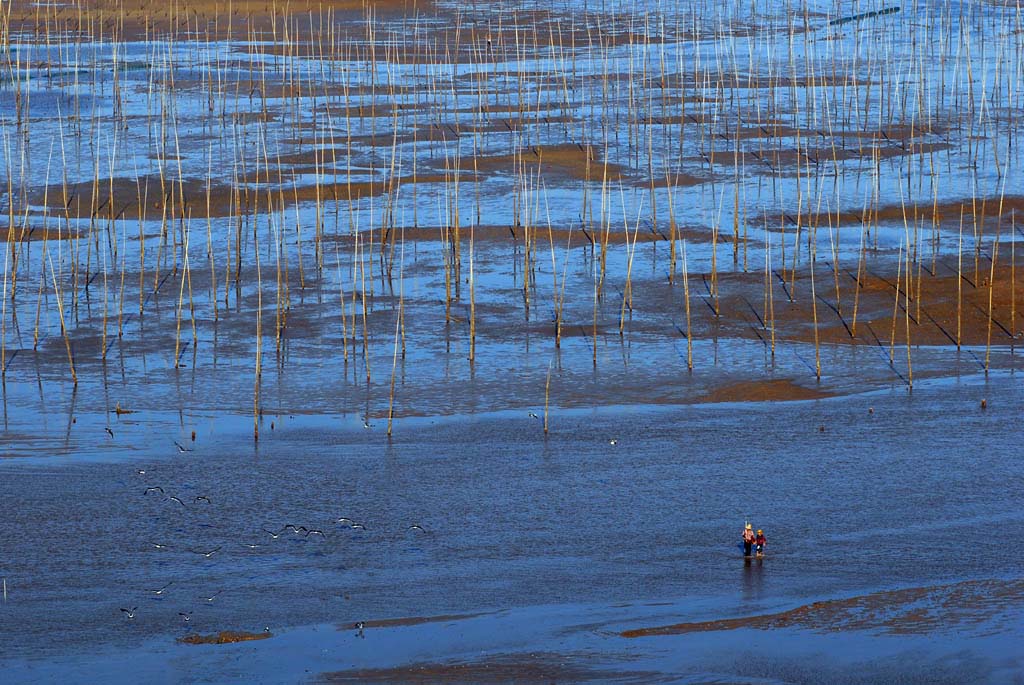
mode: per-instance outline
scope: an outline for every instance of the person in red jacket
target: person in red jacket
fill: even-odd
[[[764,557],[764,549],[767,541],[762,529],[758,529],[754,542],[757,557]]]

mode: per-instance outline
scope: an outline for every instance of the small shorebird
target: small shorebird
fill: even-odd
[[[613,446],[617,445],[618,441],[617,439],[613,439],[609,440],[609,445]]]
[[[364,633],[365,623],[364,621],[359,621],[355,623],[355,627],[357,631],[357,637],[364,637]]]
[[[535,419],[539,419],[540,417],[536,414],[533,412],[529,412],[528,416],[531,418]]]
[[[134,619],[135,615],[135,611],[137,610],[137,607],[129,608],[120,608],[120,611],[124,613],[128,619]]]
[[[369,420],[365,420],[364,419],[363,424],[364,429],[368,429],[372,428],[372,425],[367,421]]]

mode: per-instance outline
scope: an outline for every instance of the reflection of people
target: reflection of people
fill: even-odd
[[[766,538],[761,529],[759,529],[756,536],[755,541],[756,556],[763,557],[764,555],[764,548],[766,544]]]
[[[743,541],[744,557],[750,557],[752,552],[752,547],[755,542],[756,538],[753,531],[751,523],[746,523],[743,533]]]

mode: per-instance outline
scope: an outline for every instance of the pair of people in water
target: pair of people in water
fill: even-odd
[[[743,532],[742,539],[744,554],[745,557],[750,557],[754,551],[757,557],[763,557],[766,543],[766,538],[762,530],[758,529],[755,536],[751,523],[746,523]]]

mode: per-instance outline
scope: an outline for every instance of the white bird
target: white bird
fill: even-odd
[[[206,552],[199,550],[189,550],[196,554],[201,555],[206,558],[210,558],[214,554],[222,548],[219,546],[211,551]]]
[[[408,527],[408,530],[416,530],[424,532],[426,532],[424,528],[417,524],[413,524]]]
[[[618,441],[617,439],[611,439],[609,442],[610,445],[613,446],[617,445]]]
[[[159,492],[160,494],[164,494],[163,488],[158,486],[149,487],[144,491],[144,495],[148,495],[151,492]]]
[[[127,608],[120,608],[120,611],[126,614],[127,619],[134,619],[137,607],[133,607],[129,609]]]
[[[191,616],[192,612],[179,612],[178,615],[182,617],[184,621],[184,622],[188,622],[191,620]]]
[[[206,602],[211,602],[218,596],[223,592],[223,590],[219,590],[212,595],[206,598],[205,599]]]
[[[155,590],[148,590],[153,594],[158,596],[163,594],[166,590],[168,588],[173,585],[173,581],[160,588]]]
[[[528,416],[531,418],[535,419],[539,419],[539,416],[533,412],[529,412]]]
[[[185,507],[185,503],[179,498],[174,496],[171,496],[167,498],[170,501],[174,501],[181,505],[181,506]]]
[[[210,499],[206,496],[196,496],[192,502],[197,503],[201,501],[205,501],[208,505],[210,503]]]

